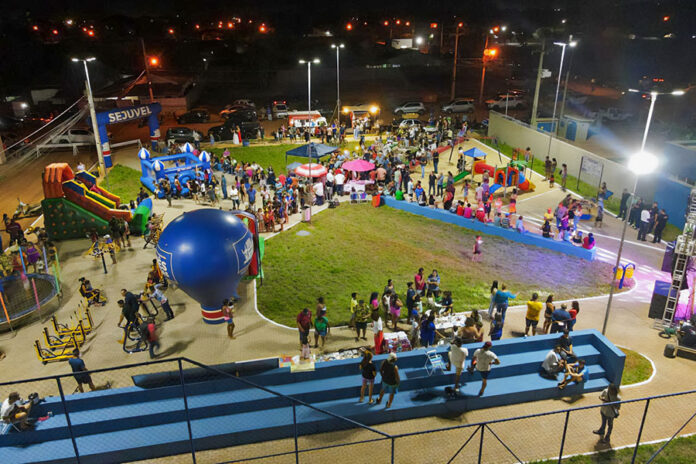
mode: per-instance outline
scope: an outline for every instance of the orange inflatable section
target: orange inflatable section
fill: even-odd
[[[45,167],[43,178],[43,186],[45,198],[59,198],[63,197],[62,183],[65,181],[72,180],[74,175],[72,170],[67,163],[52,163]]]

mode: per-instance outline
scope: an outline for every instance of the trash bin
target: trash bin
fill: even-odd
[[[404,200],[404,196],[402,191],[401,190],[397,190],[395,193],[395,199],[398,200]]]
[[[248,147],[250,146],[250,142],[247,140],[243,140],[242,144],[244,147]]]
[[[372,199],[372,203],[373,207],[377,207],[381,206],[381,195],[373,195]]]

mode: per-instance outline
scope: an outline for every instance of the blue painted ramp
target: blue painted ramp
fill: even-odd
[[[480,373],[463,373],[460,398],[450,399],[444,395],[444,388],[454,383],[454,371],[428,376],[424,368],[426,352],[422,349],[399,354],[398,361],[402,382],[391,409],[358,402],[361,378],[357,359],[317,363],[315,371],[293,373],[287,368],[274,368],[244,378],[255,384],[308,403],[318,408],[368,425],[431,416],[457,416],[469,410],[561,397],[555,381],[539,376],[539,369],[544,357],[557,342],[559,334],[495,341],[492,348],[502,363],[493,367],[484,396],[477,397],[481,384]],[[66,396],[68,412],[83,463],[107,463],[159,458],[189,452],[190,446],[181,384],[143,388],[135,386]],[[186,390],[192,431],[196,450],[214,449],[290,437],[294,434],[292,405],[288,399],[244,383],[236,378],[217,378],[213,380],[186,383]],[[36,430],[0,435],[0,463],[74,463],[74,454],[64,410],[58,398],[48,398],[38,407],[37,414],[53,411],[54,417],[37,425]],[[566,396],[598,391],[621,379],[625,358],[622,352],[595,330],[572,332],[574,350],[589,366],[590,378],[585,384],[568,386],[561,395]],[[297,431],[302,435],[352,428],[352,424],[306,406],[296,406]],[[449,345],[436,348],[445,358],[449,355]],[[480,344],[467,345],[471,357]],[[386,356],[375,356],[376,365],[380,364]]]

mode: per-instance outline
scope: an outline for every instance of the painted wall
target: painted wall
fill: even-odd
[[[396,200],[392,197],[383,197],[386,205],[390,207],[429,218],[452,224],[489,235],[493,235],[527,245],[532,245],[573,256],[592,261],[595,255],[596,249],[588,250],[570,243],[558,241],[532,233],[521,234],[512,229],[505,229],[494,225],[490,223],[486,224],[454,214],[444,209],[436,209],[420,206],[416,203]]]
[[[568,166],[569,174],[577,177],[580,169],[581,161],[583,156],[590,158],[600,163],[604,166],[602,181],[607,183],[607,188],[616,194],[620,194],[624,188],[632,189],[636,178],[626,167],[554,137],[551,143],[550,156],[557,159],[559,168],[565,162]],[[530,147],[535,159],[543,162],[549,147],[549,135],[532,129],[527,125],[491,110],[489,120],[488,135],[512,146],[524,148]],[[588,179],[588,183],[594,183],[599,179]],[[575,185],[569,185],[569,189],[574,189]],[[641,189],[639,185],[639,193]]]

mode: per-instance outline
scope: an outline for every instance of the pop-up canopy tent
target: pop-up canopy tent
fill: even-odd
[[[311,160],[317,160],[339,150],[337,147],[333,147],[322,144],[309,143],[308,145],[305,145],[294,148],[286,152],[285,161],[287,165],[287,157],[291,156],[307,158]]]
[[[467,156],[474,158],[484,158],[488,155],[487,154],[481,150],[475,147],[468,150],[463,153],[466,157]]]

